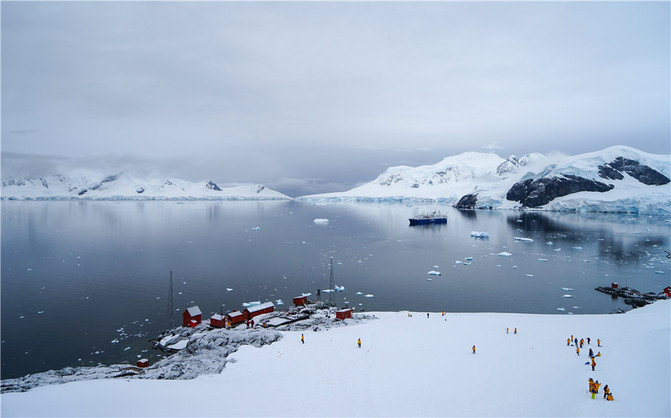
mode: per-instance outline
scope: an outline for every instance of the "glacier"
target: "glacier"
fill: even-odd
[[[525,209],[586,213],[590,212],[643,214],[648,215],[671,216],[671,156],[646,153],[630,146],[618,145],[594,152],[575,155],[546,156],[535,152],[519,158],[512,156],[505,159],[493,153],[468,152],[445,158],[435,164],[415,167],[403,166],[390,167],[372,181],[344,192],[300,196],[297,200],[312,202],[333,202],[396,203],[412,204],[428,203],[449,204],[461,209]],[[510,200],[510,192],[515,186],[521,191],[526,186],[532,186],[525,193],[533,198],[526,200]],[[581,184],[587,184],[593,191],[581,191]]]

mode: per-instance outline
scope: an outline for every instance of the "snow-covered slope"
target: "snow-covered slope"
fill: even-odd
[[[105,176],[91,175],[68,177],[62,175],[26,178],[3,178],[2,187],[2,199],[17,200],[57,200],[80,199],[120,200],[246,200],[289,199],[286,195],[257,184],[241,184],[226,186],[220,186],[211,181],[193,182],[176,179],[163,179],[139,178],[122,173]]]
[[[469,152],[446,158],[436,164],[417,167],[398,166],[390,168],[371,182],[345,192],[306,196],[298,199],[306,200],[395,201],[427,200],[458,205],[462,208],[508,209],[530,207],[549,210],[623,212],[671,215],[671,187],[669,181],[671,174],[671,156],[650,154],[628,146],[613,146],[600,151],[572,156],[560,156],[548,157],[538,153],[528,154],[518,159],[514,156],[504,159],[495,154]]]
[[[434,313],[384,312],[375,314],[379,319],[356,323],[348,318],[342,326],[325,331],[320,327],[303,331],[283,331],[281,340],[261,347],[242,346],[222,369],[214,364],[210,375],[202,375],[192,380],[104,379],[38,387],[27,392],[1,394],[2,416],[402,416],[589,416],[669,416],[671,411],[670,394],[669,320],[671,301],[665,300],[619,315],[545,315],[486,313]],[[609,386],[615,399],[611,402],[603,399],[603,385],[593,400],[588,392],[589,377]],[[580,354],[565,341],[571,336],[586,339]],[[212,358],[219,358],[228,348],[212,343]],[[595,371],[589,365],[588,352],[590,348],[597,354]],[[270,331],[241,329],[250,337]]]

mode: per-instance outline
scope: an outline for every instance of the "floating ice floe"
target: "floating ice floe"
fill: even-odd
[[[317,218],[312,221],[316,224],[322,225],[325,225],[329,223],[329,219],[323,218]]]
[[[563,298],[571,298],[574,296],[570,294],[565,294],[564,293]]]
[[[487,232],[482,232],[472,231],[471,233],[471,237],[478,238],[489,238],[489,233]]]
[[[356,295],[362,295],[363,293],[359,291],[359,292],[356,293]]]
[[[427,273],[429,275],[440,276],[441,274],[441,272],[432,270]]]
[[[532,274],[526,274],[526,277],[534,277],[534,275]]]
[[[425,279],[428,281],[432,281],[432,279],[430,278]]]
[[[567,291],[571,291],[574,289],[566,287],[562,287],[562,290]]]
[[[572,309],[580,309],[580,306],[573,306]]]
[[[365,297],[367,298],[371,298],[375,296],[372,294],[366,294]]]
[[[255,306],[261,304],[261,302],[259,301],[253,301],[251,302],[245,302],[241,305],[244,307],[250,307]]]
[[[513,238],[517,241],[524,242],[533,242],[533,239],[529,238],[521,237],[515,237]]]
[[[537,261],[542,262],[548,262],[548,259],[542,258],[538,258]]]
[[[517,269],[517,266],[515,265],[511,267],[514,269]]]
[[[313,294],[309,292],[307,293],[302,293],[302,295],[300,296],[307,297],[308,297],[312,295]]]
[[[345,287],[343,286],[334,285],[335,287],[335,291],[341,292],[344,291]]]
[[[235,289],[230,288],[226,288],[227,293],[228,292],[231,292]]]
[[[455,264],[458,265],[462,264],[462,261],[458,260],[455,260]]]
[[[584,249],[580,246],[574,246],[573,249],[580,250]]]
[[[655,274],[665,274],[665,272],[663,271],[655,271]]]
[[[503,257],[507,257],[512,256],[512,254],[508,252],[504,251],[499,253],[496,255]]]
[[[322,292],[325,293],[331,293],[335,291],[332,289],[323,289]]]
[[[554,243],[551,241],[549,241],[545,244],[549,245],[553,245]]]
[[[463,258],[468,261],[470,261],[474,259],[475,258],[470,256],[468,257]]]
[[[565,308],[557,308],[557,312],[558,311],[564,312],[565,310]]]
[[[278,305],[284,305],[284,303],[281,299],[277,299],[276,301],[275,299],[275,303]]]
[[[437,269],[440,267],[438,265],[434,265],[433,268]]]

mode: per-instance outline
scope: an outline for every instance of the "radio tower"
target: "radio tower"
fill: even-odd
[[[167,325],[169,330],[175,327],[175,317],[174,312],[175,312],[173,300],[173,286],[172,271],[170,271],[169,292],[168,296],[167,313]]]
[[[334,307],[335,305],[335,288],[334,279],[333,264],[333,260],[331,256],[330,261],[330,282],[329,289],[330,287],[329,300],[329,306]]]

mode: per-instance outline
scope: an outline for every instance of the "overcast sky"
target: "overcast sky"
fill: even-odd
[[[2,2],[2,176],[15,172],[43,175],[73,167],[154,171],[190,180],[212,179],[219,182],[258,182],[291,195],[343,190],[371,180],[388,166],[432,164],[447,156],[466,151],[495,152],[503,157],[531,152],[580,154],[623,143],[651,153],[670,154],[670,2],[473,2],[279,2],[275,3],[187,2]]]

